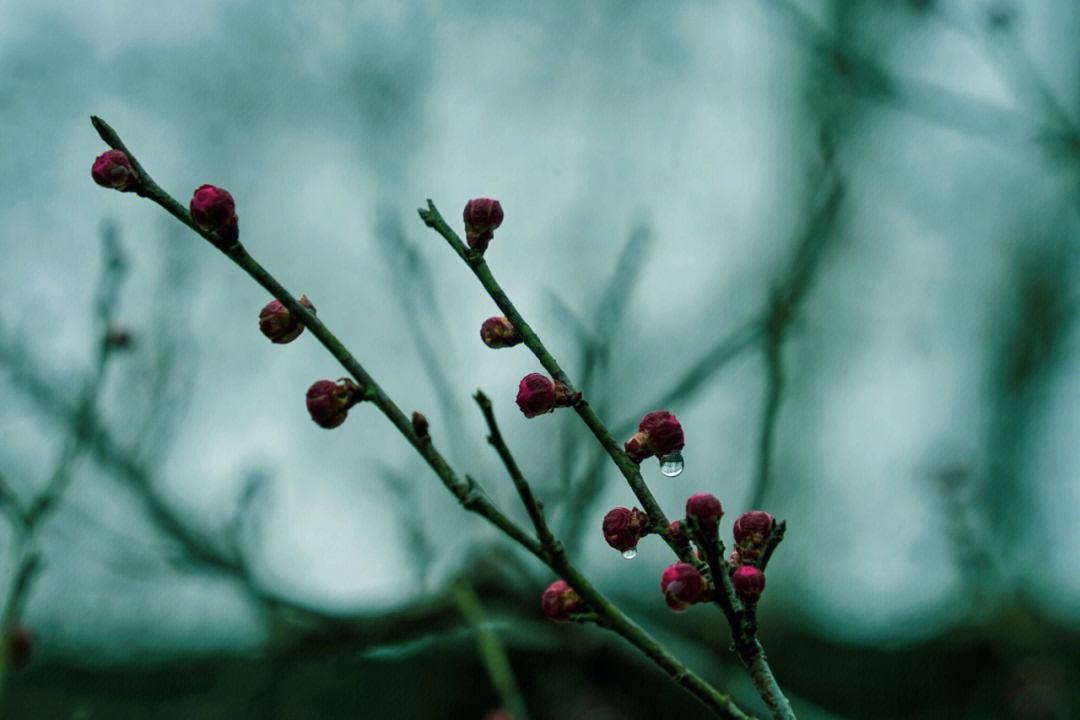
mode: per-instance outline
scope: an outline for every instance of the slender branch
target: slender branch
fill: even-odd
[[[524,343],[554,379],[566,386],[571,395],[577,392],[567,375],[545,346],[531,326],[527,323],[496,280],[482,255],[468,248],[454,230],[446,223],[430,198],[427,209],[418,210],[421,219],[444,238],[459,257],[465,261],[492,299],[521,335]],[[623,475],[649,517],[652,524],[681,559],[688,560],[690,556],[689,545],[668,533],[669,520],[642,478],[638,464],[628,457],[606,426],[587,402],[582,399],[574,405],[574,409],[599,442]]]
[[[553,553],[562,552],[561,546],[555,538],[545,519],[541,502],[536,498],[505,442],[496,421],[490,398],[481,391],[477,391],[474,397],[482,412],[489,430],[488,441],[496,450],[504,464],[527,511],[541,543],[545,550]]]
[[[499,697],[503,707],[513,720],[528,720],[527,709],[505,649],[497,634],[486,620],[483,607],[471,583],[466,578],[461,578],[454,584],[453,591],[456,602],[473,635],[489,677]]]
[[[597,614],[602,625],[624,637],[720,717],[742,720],[749,717],[725,694],[718,691],[689,669],[599,592],[563,555],[546,553],[539,542],[495,507],[468,476],[458,477],[428,437],[420,437],[413,428],[411,419],[405,415],[331,331],[313,314],[304,307],[238,243],[225,243],[213,233],[203,231],[194,224],[185,208],[156,184],[112,128],[97,116],[91,119],[104,143],[127,154],[140,179],[138,194],[156,203],[217,248],[285,306],[338,361],[364,390],[364,399],[374,404],[415,449],[464,508],[485,518],[533,555],[545,563],[575,589]],[[632,462],[625,455],[588,406],[582,403],[578,411],[619,464],[625,475],[634,476],[655,509],[659,509]],[[548,369],[560,380],[566,377],[548,354],[549,363],[557,370]],[[538,341],[530,329],[527,336],[538,346]],[[521,318],[514,310],[511,319]]]

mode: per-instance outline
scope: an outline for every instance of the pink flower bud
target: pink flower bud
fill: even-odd
[[[491,348],[495,349],[512,347],[520,343],[524,340],[507,317],[496,316],[487,319],[482,324],[480,332],[484,344]]]
[[[685,446],[682,427],[675,415],[667,411],[654,411],[645,415],[639,424],[638,432],[625,442],[624,449],[630,458],[639,463],[645,459],[654,455],[662,457],[677,454]]]
[[[91,174],[94,181],[104,187],[118,190],[124,192],[133,190],[138,186],[139,180],[138,176],[126,154],[122,151],[113,149],[105,152],[96,158],[92,166]]]
[[[292,316],[287,308],[279,301],[275,299],[266,305],[259,314],[259,327],[261,332],[275,344],[284,344],[292,342],[303,332],[304,326],[300,321]],[[315,308],[305,294],[300,296],[298,303],[311,312],[315,313]]]
[[[545,375],[538,373],[531,373],[523,378],[520,382],[516,402],[526,418],[532,418],[542,414],[551,412],[557,407],[564,407],[572,405],[577,398],[576,394],[570,394],[566,386],[559,382],[554,382]]]
[[[677,612],[685,611],[690,605],[700,602],[706,598],[708,589],[707,581],[693,565],[683,562],[678,562],[669,566],[663,571],[661,579],[661,588],[669,608]]]
[[[585,611],[586,607],[585,602],[570,585],[561,579],[553,582],[547,587],[542,596],[542,609],[545,616],[556,622],[569,622],[574,614]]]
[[[737,595],[746,605],[753,605],[757,603],[765,587],[765,574],[757,567],[750,565],[741,565],[733,571],[731,578],[732,584]]]
[[[238,219],[233,198],[228,191],[209,184],[205,184],[196,189],[190,202],[190,212],[194,223],[202,230],[216,233],[224,240],[233,242],[238,238]]]
[[[630,509],[623,507],[616,507],[609,511],[604,517],[602,525],[603,534],[606,541],[611,547],[622,552],[630,551],[636,548],[641,537],[647,533],[649,525],[647,515],[636,508]]]
[[[463,215],[468,243],[471,248],[480,252],[484,252],[493,236],[493,231],[499,227],[503,219],[503,211],[498,200],[487,198],[474,198],[466,204]]]
[[[760,557],[774,529],[774,519],[772,515],[763,511],[749,511],[739,516],[734,523],[733,532],[735,543],[745,561],[755,561]]]
[[[686,502],[686,518],[690,521],[694,521],[701,530],[706,533],[709,539],[715,539],[718,529],[718,525],[723,513],[721,502],[713,494],[701,492],[691,495]]]
[[[639,425],[639,431],[644,432],[648,437],[652,453],[660,457],[681,451],[684,446],[684,436],[682,427],[675,415],[667,411],[654,411],[645,415]]]
[[[7,630],[7,644],[8,662],[13,669],[22,669],[28,665],[32,657],[36,638],[30,630],[20,625],[12,625]]]
[[[321,380],[314,383],[307,392],[306,401],[308,410],[314,422],[323,428],[330,429],[340,426],[346,419],[350,408],[362,399],[362,394],[359,387],[350,378],[342,378],[336,383],[329,380]]]

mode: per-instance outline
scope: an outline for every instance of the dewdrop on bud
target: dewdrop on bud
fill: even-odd
[[[303,325],[298,319],[293,317],[289,310],[279,301],[274,299],[261,310],[259,317],[259,328],[262,333],[275,344],[286,344],[291,342],[301,335],[304,329]],[[298,301],[300,305],[313,313],[317,311],[305,294],[301,296]]]
[[[684,463],[681,452],[685,444],[682,427],[675,415],[667,411],[654,411],[645,415],[639,424],[638,431],[624,444],[624,449],[631,459],[638,462],[655,455],[660,459],[661,473],[668,477],[675,477],[681,474],[684,468]]]
[[[230,193],[223,189],[209,184],[205,184],[196,189],[190,202],[189,208],[193,223],[204,231],[216,233],[221,239],[234,243],[238,238],[238,218],[236,212],[235,203]]]
[[[693,604],[703,601],[708,593],[708,586],[705,579],[693,564],[678,562],[667,567],[663,572],[661,578],[661,589],[669,608],[676,612],[683,612]]]
[[[330,380],[321,380],[314,383],[307,392],[306,399],[307,407],[313,421],[321,427],[331,429],[340,426],[346,419],[350,408],[362,399],[362,392],[355,382],[347,378],[342,378],[336,383]]]
[[[758,568],[751,565],[742,565],[733,571],[731,579],[734,590],[741,601],[748,605],[753,605],[757,603],[765,587],[765,574]]]
[[[569,622],[574,614],[585,611],[586,607],[585,602],[570,585],[561,579],[553,582],[545,590],[542,596],[542,609],[545,616],[556,622]]]
[[[468,244],[473,249],[482,253],[486,250],[495,230],[499,227],[503,219],[503,211],[498,200],[487,198],[474,198],[466,204],[463,214]]]
[[[631,559],[637,555],[636,549],[641,537],[648,532],[648,518],[646,514],[636,508],[630,509],[623,507],[616,507],[609,511],[603,519],[602,529],[605,540],[611,547],[623,553],[624,558]]]
[[[512,347],[521,343],[524,340],[507,317],[496,316],[487,319],[482,324],[480,332],[482,340],[489,348],[498,349]]]
[[[92,166],[91,174],[94,181],[101,186],[123,192],[133,191],[139,184],[138,175],[126,154],[119,150],[113,149],[105,152],[96,158]]]
[[[573,404],[575,398],[561,382],[555,381],[540,373],[531,373],[520,380],[516,403],[526,418],[532,418],[542,414],[550,413],[557,407],[565,407]]]
[[[737,518],[734,524],[733,533],[735,544],[743,560],[751,562],[756,561],[761,555],[773,531],[775,524],[773,516],[767,512],[756,510],[744,513]]]

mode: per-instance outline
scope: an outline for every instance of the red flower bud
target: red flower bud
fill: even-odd
[[[523,378],[520,382],[516,402],[526,418],[530,418],[553,411],[557,407],[564,407],[572,405],[575,398],[562,383],[553,381],[541,373],[531,373]]]
[[[20,625],[12,625],[7,630],[7,644],[8,662],[13,669],[22,669],[28,665],[33,654],[35,644],[35,636],[30,630]]]
[[[105,152],[96,158],[92,166],[91,174],[94,181],[104,187],[118,190],[124,192],[133,190],[138,186],[139,180],[138,176],[126,154],[122,151],[113,149]]]
[[[774,529],[774,519],[772,515],[763,511],[749,511],[739,516],[734,523],[733,532],[735,543],[743,558],[748,561],[755,561],[760,557]]]
[[[574,614],[582,612],[586,609],[585,602],[570,585],[561,579],[553,582],[546,588],[542,596],[542,609],[545,616],[556,622],[569,622]]]
[[[718,525],[723,513],[721,502],[713,494],[701,492],[691,495],[686,502],[686,518],[690,521],[696,522],[697,526],[707,535],[708,539],[715,539],[718,529]]]
[[[687,609],[690,605],[700,602],[706,598],[708,588],[706,580],[693,565],[683,562],[678,562],[669,566],[663,571],[661,579],[661,588],[669,608],[677,612],[681,612]]]
[[[681,425],[675,415],[667,411],[654,411],[645,415],[639,425],[638,432],[625,443],[624,449],[633,461],[638,462],[655,455],[662,459],[666,456],[675,455],[680,465],[678,469],[681,473],[681,459],[676,456],[684,446],[684,435]],[[671,476],[679,474],[675,471]]]
[[[216,233],[224,240],[232,242],[236,241],[238,237],[238,219],[233,198],[228,191],[209,184],[205,184],[196,189],[190,202],[190,212],[194,223],[202,230]]]
[[[634,550],[637,546],[641,537],[647,533],[649,528],[647,515],[636,508],[630,509],[623,507],[615,507],[605,515],[602,525],[603,534],[606,541],[611,547],[624,553]]]
[[[336,383],[329,380],[321,380],[314,383],[307,392],[306,401],[308,410],[315,423],[324,428],[329,429],[340,426],[346,419],[350,408],[362,399],[362,394],[359,387],[351,379],[343,378]]]
[[[495,349],[512,347],[520,343],[524,340],[507,317],[496,316],[487,319],[482,324],[480,332],[484,344],[491,348]]]
[[[741,565],[733,571],[731,578],[732,584],[737,595],[746,605],[753,605],[757,603],[765,587],[765,574],[758,568],[751,565]]]
[[[289,343],[296,339],[303,331],[304,327],[300,321],[292,316],[287,308],[279,301],[274,299],[261,310],[259,317],[259,327],[261,332],[274,343],[279,344]],[[298,303],[311,312],[315,313],[315,308],[305,294],[300,296]]]
[[[498,200],[487,198],[476,198],[471,200],[466,204],[463,215],[468,243],[470,247],[482,253],[487,249],[488,244],[493,237],[493,231],[498,228],[503,219],[503,211]]]
[[[644,432],[648,437],[652,452],[656,455],[661,457],[681,451],[685,445],[683,430],[675,415],[667,411],[654,411],[645,415],[639,425],[639,431]]]

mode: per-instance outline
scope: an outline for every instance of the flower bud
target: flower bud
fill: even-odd
[[[681,425],[675,415],[667,411],[654,411],[645,415],[639,425],[638,432],[625,442],[624,448],[629,457],[637,463],[654,455],[661,457],[677,454],[684,446],[684,435]]]
[[[723,513],[721,502],[713,494],[700,492],[692,495],[688,498],[685,509],[687,520],[693,523],[706,535],[706,539],[715,539],[717,535],[718,525]]]
[[[35,644],[35,636],[30,630],[20,625],[12,625],[7,628],[7,644],[8,662],[13,669],[22,669],[28,665],[32,657]]]
[[[421,438],[429,438],[429,422],[424,414],[414,410],[411,420],[414,432]]]
[[[609,511],[604,517],[602,525],[603,534],[606,541],[611,547],[622,552],[630,551],[636,548],[641,537],[647,533],[649,528],[648,518],[646,514],[636,508],[630,509],[623,507],[616,507]]]
[[[750,565],[741,565],[733,571],[731,578],[732,584],[737,595],[741,601],[748,605],[753,605],[757,603],[765,587],[765,574],[757,567]]]
[[[480,332],[482,340],[488,347],[495,349],[512,347],[520,343],[524,340],[507,317],[496,316],[487,319],[482,324]]]
[[[653,454],[661,457],[681,451],[684,446],[684,436],[682,427],[675,415],[667,411],[654,411],[645,415],[639,425],[639,431],[644,432],[648,437]]]
[[[542,596],[542,609],[545,616],[556,622],[569,622],[574,614],[585,611],[586,607],[585,602],[570,585],[561,579],[553,582],[547,587]]]
[[[756,561],[761,555],[774,529],[774,519],[772,515],[763,511],[749,511],[739,516],[734,523],[733,533],[736,546],[745,561]]]
[[[693,565],[683,562],[677,562],[667,567],[663,572],[661,578],[661,588],[669,608],[677,612],[685,611],[690,605],[700,602],[706,598],[708,587],[706,580]]]
[[[306,401],[308,410],[314,422],[323,428],[330,429],[340,426],[346,419],[350,408],[362,399],[362,392],[355,382],[348,378],[342,378],[336,383],[329,380],[321,380],[314,383],[307,392]]]
[[[298,319],[293,317],[288,309],[279,301],[274,299],[261,310],[259,317],[259,327],[261,332],[275,344],[284,344],[292,342],[303,332],[304,326]],[[297,302],[314,314],[315,308],[305,294],[301,296]]]
[[[576,399],[576,395],[571,395],[565,385],[558,381],[554,382],[545,375],[538,373],[531,373],[523,378],[520,382],[516,402],[526,418],[530,418],[553,411],[557,407],[564,407],[572,405]]]
[[[96,158],[92,166],[91,174],[94,181],[101,186],[125,192],[133,190],[138,186],[139,180],[138,176],[126,154],[122,151],[113,149],[105,152]]]
[[[238,219],[233,198],[228,191],[209,184],[205,184],[196,189],[190,202],[190,212],[194,223],[202,230],[217,233],[224,241],[235,242],[238,237]]]
[[[480,252],[484,252],[493,236],[493,231],[498,228],[503,219],[503,211],[498,200],[487,198],[473,198],[466,204],[463,215],[468,243],[471,248]]]
[[[678,519],[670,522],[668,530],[669,537],[676,542],[686,539],[682,529],[682,524]]]

